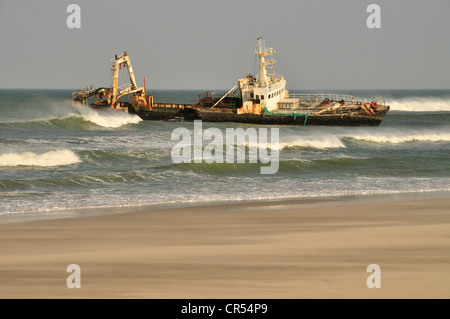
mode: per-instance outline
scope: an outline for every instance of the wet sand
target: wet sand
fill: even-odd
[[[296,298],[450,298],[450,199],[427,199],[394,201],[351,200],[339,202],[307,201],[209,206],[134,212],[99,216],[18,222],[0,225],[0,298]],[[69,264],[78,264],[81,269],[81,288],[68,289],[66,285],[67,274],[66,269]],[[381,288],[369,289],[366,284],[369,264],[378,264],[381,269]]]

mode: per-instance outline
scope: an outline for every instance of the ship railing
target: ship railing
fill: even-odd
[[[86,98],[86,97],[90,97],[97,89],[95,85],[91,85],[85,88],[81,89],[80,89],[75,92],[72,93],[72,100],[82,100]]]
[[[277,75],[273,76],[269,74],[268,77],[268,84],[273,84],[284,78],[283,75]],[[256,86],[257,86],[261,85],[261,81],[258,79],[253,82]]]
[[[337,102],[342,101],[342,100],[347,103],[355,102],[366,103],[375,102],[379,105],[386,106],[384,98],[379,99],[377,98],[369,100],[366,98],[363,100],[356,99],[354,96],[348,95],[339,94],[325,93],[304,93],[300,94],[296,93],[289,93],[288,98],[295,98],[299,99],[299,102],[320,102],[326,99]]]
[[[313,107],[311,108],[306,108],[298,107],[294,109],[292,113],[299,114],[313,115],[321,111],[323,112],[321,114],[325,115],[326,114],[331,114],[336,115],[336,114],[340,115],[349,114],[353,111],[348,108],[342,108],[340,107],[327,110],[324,113],[322,110],[324,109],[317,109]]]
[[[326,99],[336,101],[352,102],[356,99],[353,96],[349,95],[338,94],[326,93],[305,93],[301,94],[293,93],[289,93],[289,98],[295,98],[299,99],[300,102],[314,102],[312,101],[318,102],[322,101]]]

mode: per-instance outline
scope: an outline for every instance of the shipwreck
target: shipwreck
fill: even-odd
[[[145,77],[143,87],[138,87],[135,78],[129,55],[125,52],[111,60],[112,81],[109,87],[97,87],[92,85],[86,88],[78,90],[72,94],[72,101],[77,105],[81,104],[93,108],[113,108],[137,115],[145,120],[188,121],[199,119],[208,122],[229,122],[259,124],[298,125],[370,126],[379,126],[390,108],[383,99],[375,99],[370,102],[356,100],[353,96],[340,94],[318,93],[292,94],[286,88],[286,81],[283,75],[276,74],[273,67],[275,60],[268,57],[277,53],[271,48],[266,48],[263,40],[258,38],[255,53],[259,63],[259,71],[257,75],[250,74],[238,80],[238,83],[225,94],[216,94],[207,92],[199,95],[197,103],[183,104],[154,101],[152,94],[148,96]],[[127,68],[130,82],[118,87],[119,69]],[[120,98],[131,95],[131,101],[121,101]]]

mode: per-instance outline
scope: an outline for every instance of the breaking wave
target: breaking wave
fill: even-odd
[[[387,101],[387,104],[391,106],[391,111],[414,112],[450,112],[450,97],[445,98],[429,97],[410,97],[406,98],[397,100]]]
[[[126,113],[122,111],[110,109],[98,110],[93,109],[89,108],[80,108],[82,107],[76,109],[76,115],[80,115],[84,120],[88,121],[100,126],[110,128],[117,128],[127,124],[136,124],[142,121],[142,120],[139,116]]]
[[[342,142],[338,136],[330,135],[326,135],[322,136],[316,137],[309,136],[301,137],[297,137],[291,140],[280,141],[279,145],[279,149],[299,147],[304,148],[330,149],[331,148],[344,148],[346,147]]]
[[[450,141],[450,130],[440,128],[433,130],[403,130],[373,131],[367,132],[361,131],[358,133],[347,133],[328,134],[313,136],[312,135],[283,137],[278,144],[278,151],[292,149],[316,149],[320,150],[333,149],[340,149],[347,148],[346,140],[366,141],[384,144],[398,144],[412,142],[446,142]],[[261,147],[271,149],[275,148],[270,143],[264,144],[252,143],[246,142],[246,147]],[[225,149],[225,144],[222,148]]]
[[[278,145],[278,149],[281,150],[288,148],[313,148],[320,149],[343,148],[347,147],[341,142],[339,136],[331,135],[327,134],[322,136],[309,136],[311,135],[301,137],[295,136],[283,138],[279,141]],[[265,147],[273,149],[273,145],[269,141],[269,143],[261,145],[261,147]],[[260,145],[257,143],[247,143],[247,147],[259,147]]]
[[[56,166],[60,166],[76,164],[81,162],[81,160],[76,154],[69,150],[58,150],[56,151],[51,151],[41,154],[37,154],[32,152],[16,153],[9,153],[0,155],[0,166],[6,167],[29,166],[49,167]]]
[[[116,110],[104,110],[100,111],[92,110],[84,110],[75,114],[71,114],[67,116],[59,118],[51,118],[31,121],[17,122],[4,122],[0,123],[0,127],[10,128],[17,127],[28,127],[45,128],[50,129],[56,127],[60,128],[79,129],[93,129],[99,126],[107,128],[118,128],[128,124],[136,124],[142,121],[142,119],[136,115],[129,114]]]
[[[379,143],[384,143],[397,144],[417,141],[420,142],[443,142],[450,141],[450,132],[426,131],[416,131],[412,132],[402,132],[404,133],[396,132],[368,134],[351,135],[345,137],[357,140],[362,140]]]

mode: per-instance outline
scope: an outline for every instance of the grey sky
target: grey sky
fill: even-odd
[[[248,66],[253,73],[256,38],[261,35],[266,41],[266,45],[277,50],[275,70],[286,77],[288,89],[409,89],[450,88],[450,0],[339,0],[310,0],[306,1],[282,0],[172,0],[156,1],[76,0],[42,1],[0,0],[0,88],[79,88],[89,85],[110,86],[109,59],[125,50],[129,53],[139,85],[143,85],[143,78],[147,76],[149,89],[230,89],[247,71]],[[66,8],[71,2],[81,6],[81,29],[68,29]],[[381,29],[368,29],[366,8],[371,2],[381,6]]]

